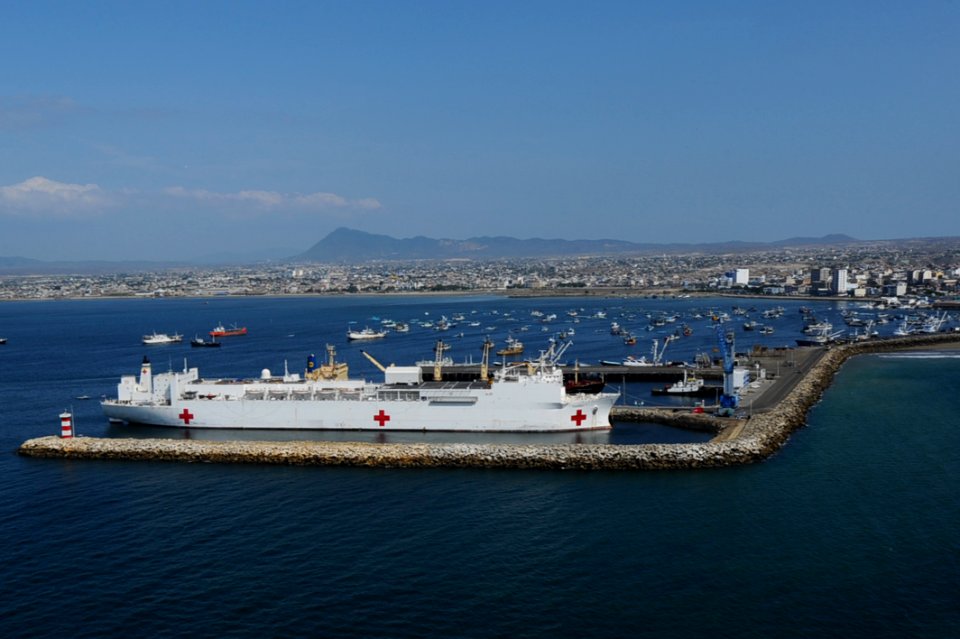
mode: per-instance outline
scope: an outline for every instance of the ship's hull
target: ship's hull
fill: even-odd
[[[285,371],[283,376],[274,376],[265,368],[257,379],[201,378],[197,367],[153,375],[148,358],[144,358],[139,377],[122,375],[116,398],[102,401],[104,413],[112,421],[185,428],[328,430],[460,431],[473,432],[556,432],[610,428],[609,415],[618,393],[568,394],[564,391],[562,370],[551,364],[526,364],[498,369],[491,380],[467,382],[455,381],[423,381],[420,366],[384,367],[385,382],[381,384],[347,378],[345,366],[334,375],[323,375],[324,370],[307,371],[304,376]]]
[[[506,405],[491,395],[442,400],[350,400],[238,399],[228,400],[206,399],[183,400],[166,405],[131,404],[109,400],[102,403],[105,415],[112,421],[183,428],[270,429],[287,430],[362,430],[499,432],[556,432],[610,429],[609,412],[618,395],[610,394],[572,396],[554,405]]]

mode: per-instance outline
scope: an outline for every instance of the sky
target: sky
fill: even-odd
[[[0,255],[50,260],[192,260],[214,256],[271,257],[302,252],[340,226],[400,237],[466,238],[485,235],[655,242],[767,241],[842,232],[864,240],[960,234],[960,1],[772,2],[363,1],[323,2],[0,2]]]

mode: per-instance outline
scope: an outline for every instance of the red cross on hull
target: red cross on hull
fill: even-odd
[[[194,419],[195,415],[194,415],[185,407],[178,417],[183,420],[185,425],[190,425],[190,420]]]
[[[574,421],[578,427],[582,425],[582,422],[587,419],[587,415],[583,413],[582,409],[578,408],[576,413],[570,417],[571,421]]]
[[[379,413],[373,416],[373,420],[377,422],[381,428],[387,424],[385,423],[392,418],[382,409],[380,409]]]

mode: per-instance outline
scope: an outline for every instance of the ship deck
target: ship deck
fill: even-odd
[[[430,381],[424,382],[417,387],[424,390],[482,390],[487,389],[491,386],[488,383],[478,380],[472,381],[439,381],[441,382]]]

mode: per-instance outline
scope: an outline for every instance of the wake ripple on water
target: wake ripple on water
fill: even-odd
[[[881,359],[907,359],[911,360],[926,359],[960,359],[960,352],[926,351],[920,351],[916,352],[889,353],[877,355]]]

